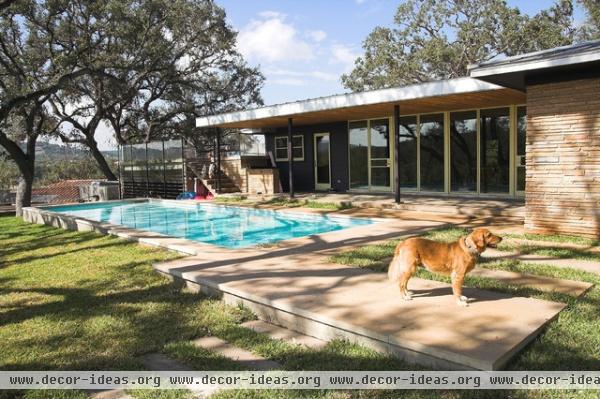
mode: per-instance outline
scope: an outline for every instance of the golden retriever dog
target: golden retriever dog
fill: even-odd
[[[451,276],[453,294],[457,304],[464,307],[468,305],[468,298],[462,295],[462,285],[466,274],[470,272],[475,266],[480,254],[485,251],[487,247],[495,248],[503,239],[484,228],[477,228],[468,235],[452,243],[443,243],[417,237],[408,239],[398,244],[395,250],[395,255],[389,266],[388,275],[390,281],[398,283],[401,296],[404,300],[410,300],[412,295],[407,289],[408,282],[419,266],[423,266],[430,271]]]

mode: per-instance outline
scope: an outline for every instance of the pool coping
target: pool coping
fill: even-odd
[[[101,222],[86,218],[52,211],[53,208],[95,203],[69,203],[27,207],[23,209],[23,219],[29,223],[42,224],[70,230],[83,231],[93,231],[103,234],[111,235],[146,245],[159,247],[175,251],[185,255],[196,255],[215,248],[233,251],[268,251],[273,248],[285,247],[290,248],[303,245],[306,238],[329,235],[341,232],[351,232],[355,229],[361,229],[368,225],[363,225],[348,227],[338,230],[291,238],[274,242],[239,248],[232,248],[163,234],[105,222]],[[235,205],[204,203],[192,200],[180,200],[145,198],[134,198],[103,201],[101,203],[116,203],[125,202],[129,203],[154,202],[181,205],[202,205],[233,208],[282,213],[292,215],[313,215],[318,217],[331,218],[367,219],[376,224],[392,223],[392,219],[388,218],[366,217],[339,214],[331,215],[324,215],[320,212],[300,211],[296,208],[272,209],[254,209]]]

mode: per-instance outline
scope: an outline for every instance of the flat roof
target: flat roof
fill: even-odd
[[[387,116],[392,115],[394,104],[399,104],[403,115],[420,112],[432,112],[439,110],[466,109],[479,102],[492,106],[523,102],[525,98],[523,94],[497,85],[468,77],[430,82],[370,91],[335,95],[268,106],[258,108],[196,118],[196,127],[264,128],[269,128],[285,126],[289,117],[293,118],[294,125],[321,123]]]
[[[600,66],[600,40],[594,40],[540,51],[523,54],[496,60],[492,60],[469,66],[469,76],[507,87],[524,90],[525,86],[525,78],[535,74],[572,71],[578,69]]]

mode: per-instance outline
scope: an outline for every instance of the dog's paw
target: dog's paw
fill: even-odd
[[[457,306],[458,305],[462,307],[468,307],[469,305],[466,299],[467,299],[466,297],[462,296],[461,295],[461,299],[456,299]],[[465,300],[462,299],[465,298]]]
[[[406,301],[412,300],[412,294],[414,294],[410,291],[406,291],[405,293],[401,294],[401,298]]]
[[[460,301],[469,302],[470,300],[471,299],[463,295],[460,296]]]

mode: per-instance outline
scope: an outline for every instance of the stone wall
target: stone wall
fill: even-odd
[[[248,179],[248,188],[247,192],[251,194],[272,194],[280,192],[279,185],[279,176],[278,169],[269,168],[267,169],[247,169]]]
[[[531,85],[527,87],[527,155],[526,206],[525,229],[530,232],[573,234],[600,238],[600,77],[561,82]]]
[[[240,157],[234,157],[230,158],[221,158],[221,169],[226,176],[231,180],[240,191],[245,192],[247,191],[247,178],[246,169],[242,167],[241,161]]]

